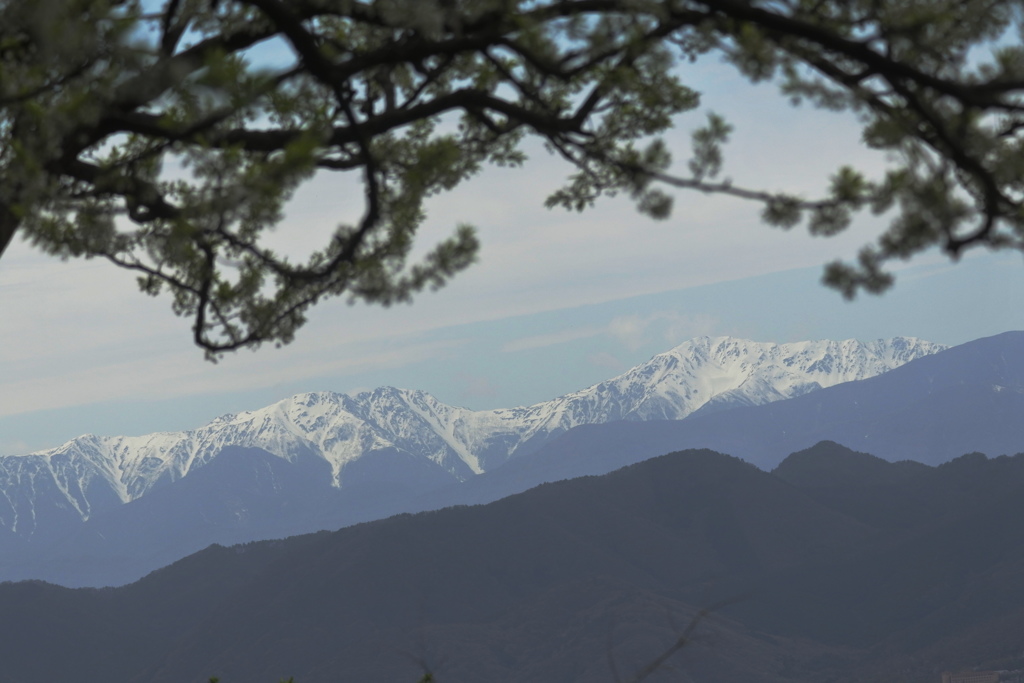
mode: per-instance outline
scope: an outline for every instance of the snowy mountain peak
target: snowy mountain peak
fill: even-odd
[[[704,337],[690,340],[617,377],[577,394],[617,392],[635,399],[618,419],[681,419],[702,408],[712,409],[735,405],[756,405],[792,397],[817,389],[866,378],[888,371],[911,360],[943,350],[945,346],[908,337],[862,342],[852,339],[841,341],[822,340],[787,343],[766,343],[728,337]]]
[[[390,454],[422,463],[455,480],[465,480],[576,426],[617,420],[683,419],[696,411],[766,403],[796,396],[824,387],[873,376],[946,347],[912,338],[901,337],[864,343],[855,340],[763,343],[729,337],[700,337],[684,343],[602,383],[533,406],[481,411],[449,406],[423,391],[384,387],[349,395],[325,391],[299,394],[259,409],[224,415],[193,431],[156,433],[137,437],[84,435],[51,450],[0,459],[0,524],[21,534],[31,534],[37,522],[37,505],[47,495],[60,512],[87,519],[99,508],[131,501],[210,462],[226,446],[258,447],[284,459],[319,458],[329,464],[333,485],[344,487],[347,467],[373,454]]]
[[[754,405],[793,397],[816,389],[874,376],[914,359],[946,349],[941,345],[906,337],[864,343],[857,340],[833,341],[808,341],[784,344],[764,343],[724,336],[694,338],[612,379],[561,397],[528,407],[477,412],[448,406],[424,392],[385,388],[371,392],[372,400],[398,396],[405,404],[431,414],[448,442],[475,473],[501,463],[522,445],[532,440],[533,444],[579,425],[617,420],[681,419],[702,408],[711,409],[735,405]],[[503,449],[499,444],[513,444]]]

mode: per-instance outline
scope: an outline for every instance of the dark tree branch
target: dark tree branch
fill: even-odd
[[[338,293],[386,304],[441,281],[470,262],[473,239],[442,244],[433,262],[403,271],[412,236],[422,217],[424,197],[451,188],[489,161],[517,164],[519,137],[533,133],[575,169],[569,185],[552,196],[553,203],[581,209],[602,194],[629,193],[650,215],[665,215],[667,201],[649,183],[757,201],[774,224],[791,225],[807,212],[817,233],[838,232],[861,207],[917,206],[950,184],[948,210],[914,223],[927,239],[892,228],[864,268],[938,244],[954,257],[970,246],[1024,242],[1020,179],[1008,177],[1024,114],[1024,74],[1009,61],[986,73],[969,69],[964,56],[971,44],[986,44],[994,34],[949,20],[934,28],[923,19],[886,23],[883,0],[860,11],[832,0],[766,3],[743,0],[547,0],[518,4],[515,12],[446,3],[441,16],[421,20],[378,3],[310,0],[222,0],[211,5],[166,0],[161,11],[134,17],[155,33],[142,49],[108,22],[83,33],[88,49],[33,66],[42,39],[34,25],[22,31],[6,8],[0,8],[0,56],[16,75],[0,94],[0,253],[21,229],[51,252],[99,255],[174,289],[176,310],[192,315],[195,342],[212,353],[290,338],[309,304]],[[808,95],[819,105],[856,110],[866,121],[889,124],[876,138],[904,155],[907,183],[882,187],[849,173],[822,199],[809,200],[712,181],[720,166],[724,127],[704,138],[687,178],[670,172],[667,151],[655,144],[638,150],[643,138],[667,131],[674,115],[697,106],[666,51],[670,46],[689,58],[718,48],[754,79],[766,77],[781,63],[796,95]],[[360,172],[364,212],[355,227],[338,229],[325,249],[296,264],[260,246],[261,233],[281,219],[283,202],[314,169]],[[268,39],[288,44],[299,63],[270,78],[246,61],[252,49]],[[168,161],[186,166],[179,179],[160,170]],[[85,217],[97,234],[76,233],[75,217]],[[996,3],[979,2],[998,15]]]
[[[21,221],[14,209],[8,203],[0,201],[0,257],[2,257],[7,248],[13,240]]]

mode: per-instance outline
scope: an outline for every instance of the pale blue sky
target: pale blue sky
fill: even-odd
[[[1019,257],[1009,255],[973,257],[954,267],[941,261],[900,271],[897,288],[882,297],[863,297],[851,303],[817,284],[820,268],[812,267],[562,309],[396,334],[388,337],[318,345],[306,358],[281,361],[273,348],[246,355],[251,364],[267,366],[267,374],[249,379],[230,373],[221,385],[217,379],[224,366],[199,365],[210,380],[198,390],[178,386],[171,376],[148,383],[131,373],[135,358],[120,366],[118,355],[136,356],[143,363],[177,357],[183,345],[170,340],[165,349],[134,350],[115,343],[95,351],[96,383],[125,390],[123,395],[91,401],[88,379],[79,398],[53,410],[17,411],[17,398],[5,390],[6,407],[18,412],[0,416],[0,434],[7,453],[50,447],[81,433],[131,434],[196,427],[223,413],[256,408],[301,391],[328,390],[351,392],[384,384],[423,389],[447,402],[479,409],[535,403],[601,381],[685,340],[700,334],[737,336],[767,341],[915,336],[950,345],[1012,329],[1024,329],[1024,309],[1011,303],[1024,300],[1024,265]],[[54,335],[73,345],[74,327],[59,327]],[[60,363],[60,353],[40,354],[40,362]],[[81,318],[72,324],[90,326],[90,322]],[[398,319],[412,309],[394,311]],[[342,317],[347,311],[327,311]]]
[[[680,193],[672,219],[658,223],[638,216],[627,202],[609,199],[584,215],[544,210],[543,198],[566,174],[567,169],[537,150],[524,170],[490,170],[457,191],[432,201],[423,247],[463,220],[479,226],[484,247],[479,263],[440,293],[423,295],[411,306],[369,310],[332,301],[317,308],[291,347],[239,353],[213,367],[190,342],[189,322],[171,315],[168,301],[138,294],[132,276],[97,261],[56,262],[15,243],[0,263],[0,455],[50,447],[84,432],[133,434],[196,427],[223,413],[256,408],[302,390],[350,391],[387,384],[427,390],[446,402],[480,408],[533,403],[595,383],[697,334],[727,334],[765,341],[916,336],[950,345],[1024,326],[1024,263],[1019,255],[978,256],[953,267],[937,255],[915,260],[900,274],[896,289],[880,298],[867,297],[849,304],[817,283],[822,264],[838,256],[851,257],[879,226],[863,221],[838,239],[813,239],[799,230],[784,233],[759,224],[757,207],[726,198]],[[748,87],[714,62],[696,67],[691,75],[709,108],[723,112],[738,127],[726,159],[726,172],[736,183],[811,194],[823,187],[829,174],[844,162],[878,170],[885,162],[860,146],[857,124],[847,117],[790,107],[767,86]],[[275,238],[292,250],[315,244],[337,222],[352,218],[351,187],[320,177],[300,192]],[[702,121],[704,109],[679,122],[680,132],[669,140],[685,163],[686,131]]]

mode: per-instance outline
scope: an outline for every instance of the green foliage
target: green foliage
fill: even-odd
[[[552,192],[546,205],[582,211],[603,196],[625,193],[651,218],[668,217],[673,202],[664,185],[727,194],[761,203],[765,222],[788,229],[804,221],[813,234],[832,235],[845,230],[864,209],[889,218],[889,229],[852,264],[829,265],[824,280],[847,295],[889,287],[885,264],[938,246],[954,258],[972,246],[1024,250],[1024,45],[1024,4],[1019,0],[755,0],[751,2],[673,0],[167,0],[158,6],[138,0],[2,0],[0,4],[0,252],[17,233],[59,257],[100,257],[137,272],[144,293],[170,292],[175,312],[192,319],[194,339],[212,357],[233,349],[291,342],[309,307],[329,296],[389,305],[443,284],[474,261],[479,246],[470,225],[462,225],[415,264],[408,262],[428,197],[451,190],[489,164],[519,166],[524,137],[536,136],[574,168],[565,186]],[[661,138],[679,114],[697,108],[700,95],[684,84],[685,63],[709,54],[722,56],[751,81],[776,80],[784,96],[822,108],[851,111],[863,120],[865,143],[890,154],[893,166],[882,178],[870,179],[854,168],[840,167],[824,197],[813,199],[736,186],[722,176],[731,126],[718,114],[694,132],[687,176],[672,175],[672,155]],[[317,172],[355,174],[362,188],[362,219],[338,227],[322,248],[297,261],[268,249],[264,236],[277,225],[296,188]],[[290,57],[272,62],[254,53],[269,44]]]

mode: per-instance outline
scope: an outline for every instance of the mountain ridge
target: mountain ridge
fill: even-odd
[[[46,516],[89,518],[101,510],[132,501],[207,464],[226,446],[257,447],[289,461],[311,453],[330,464],[332,486],[345,487],[345,468],[369,453],[392,449],[419,459],[457,482],[472,478],[579,425],[621,420],[681,420],[714,402],[716,409],[733,405],[757,405],[804,394],[819,388],[872,376],[947,347],[910,337],[871,341],[808,341],[782,344],[755,342],[728,337],[699,337],[679,345],[614,378],[533,406],[478,411],[447,405],[424,391],[383,387],[353,395],[325,392],[302,393],[259,409],[221,416],[194,430],[108,437],[87,434],[54,448],[25,455],[0,457],[0,525],[20,535],[32,535]],[[40,491],[53,498],[49,510]]]
[[[675,438],[649,440],[669,427],[767,409],[861,383],[841,380],[877,372],[891,363],[921,356],[899,368],[950,353],[934,353],[940,346],[908,338],[870,344],[851,342],[758,343],[726,338],[698,338],[612,379],[541,405],[477,412],[447,405],[425,392],[384,387],[351,396],[329,392],[302,394],[256,410],[219,417],[198,430],[129,437],[89,437],[66,444],[63,452],[0,459],[0,580],[44,579],[68,586],[122,585],[213,543],[236,543],[339,528],[400,513],[494,500],[547,481],[600,473],[634,460],[688,447]],[[644,436],[626,443],[614,436],[567,458],[553,446],[578,443],[579,431],[617,425],[640,428]],[[708,396],[727,395],[735,409],[704,412]],[[671,405],[689,389],[690,405]],[[666,420],[666,406],[687,419]],[[1016,392],[1003,391],[999,398],[1016,398]],[[986,450],[982,441],[967,450]],[[690,381],[694,374],[701,375],[703,384]],[[123,477],[114,487],[108,477]],[[1005,350],[1016,358],[1016,345]],[[148,451],[132,450],[141,443]]]

